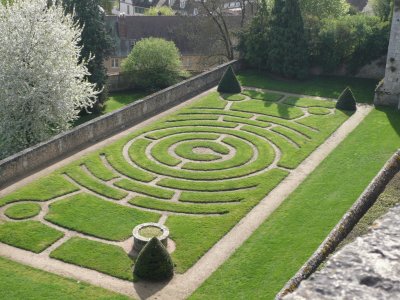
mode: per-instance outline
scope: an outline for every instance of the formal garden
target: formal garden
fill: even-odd
[[[126,280],[137,280],[132,277],[132,261],[128,256],[132,231],[135,226],[148,222],[161,222],[169,228],[171,241],[176,245],[172,257],[178,273],[185,272],[244,216],[344,122],[351,116],[352,112],[335,109],[335,101],[311,96],[307,97],[259,89],[253,87],[244,90],[241,94],[225,94],[214,91],[164,119],[131,134],[117,142],[85,157],[0,199],[3,223],[0,227],[0,241],[7,244],[40,254],[61,238],[63,242],[49,253],[50,257],[108,274]]]
[[[0,299],[126,299],[126,297],[168,299],[272,299],[318,247],[400,145],[400,114],[392,108],[373,107],[372,103],[378,80],[352,77],[361,67],[386,53],[391,17],[390,0],[376,0],[374,16],[355,12],[345,0],[320,1],[320,6],[313,5],[313,1],[276,0],[260,2],[251,19],[242,22],[237,45],[233,45],[228,32],[221,32],[226,44],[226,58],[232,60],[236,51],[240,52],[241,62],[232,61],[214,72],[224,71],[211,89],[202,87],[169,106],[161,102],[150,120],[135,125],[125,124],[106,138],[91,131],[90,148],[58,158],[56,163],[43,170],[29,169],[25,179],[0,190]],[[79,131],[84,123],[128,106],[155,92],[178,83],[192,76],[183,67],[175,42],[153,37],[139,40],[121,66],[122,76],[129,76],[134,84],[134,89],[120,92],[108,92],[104,61],[111,53],[113,41],[109,39],[100,2],[112,10],[109,1],[64,0],[62,4],[45,0],[0,0],[0,42],[0,84],[0,102],[4,109],[0,111],[0,160],[8,157],[71,130]],[[150,9],[148,15],[172,15],[172,9]],[[27,40],[37,41],[26,51],[15,51]],[[314,75],[318,73],[336,73],[346,68],[345,76]],[[214,20],[217,25],[225,19],[222,14]],[[144,104],[144,121],[150,117]],[[34,30],[27,30],[29,22],[36,26]],[[362,220],[359,225],[364,231],[366,226]],[[237,75],[230,66],[238,67]]]

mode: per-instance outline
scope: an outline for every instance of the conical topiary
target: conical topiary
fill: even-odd
[[[231,66],[229,66],[225,72],[218,86],[218,92],[223,93],[240,93],[241,91],[241,87],[239,81],[238,81],[234,72]]]
[[[350,88],[348,86],[340,95],[336,104],[336,108],[342,110],[350,111],[354,111],[357,109],[356,104],[356,100]]]
[[[144,247],[139,254],[135,263],[134,270],[135,275],[142,279],[154,281],[160,281],[169,279],[173,276],[174,268],[172,260],[167,250],[159,240],[154,236]]]

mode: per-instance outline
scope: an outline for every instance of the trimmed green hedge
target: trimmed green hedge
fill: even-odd
[[[231,94],[240,93],[241,91],[241,87],[239,81],[238,81],[234,72],[231,66],[229,66],[225,72],[218,86],[218,92],[223,93],[233,93]]]
[[[167,280],[173,277],[174,271],[174,266],[171,258],[167,250],[159,240],[154,236],[146,245],[142,250],[139,255],[135,264],[134,270],[134,274],[142,279],[154,281],[158,281]]]

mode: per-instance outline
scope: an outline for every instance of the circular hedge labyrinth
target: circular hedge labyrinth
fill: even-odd
[[[14,192],[0,199],[0,242],[32,251],[43,251],[65,234],[64,241],[54,249],[48,250],[51,257],[89,268],[124,279],[131,279],[130,266],[123,254],[130,251],[129,246],[132,229],[139,224],[155,222],[166,225],[170,230],[170,236],[176,247],[173,257],[179,272],[183,272],[193,265],[200,257],[222,237],[253,207],[258,203],[348,118],[347,114],[334,109],[335,102],[312,98],[288,97],[278,93],[255,90],[247,90],[239,95],[223,95],[213,92],[166,118],[131,134],[120,140]],[[42,211],[33,221],[12,220],[4,210],[17,201],[42,201]],[[118,267],[128,264],[127,268],[109,269],[107,261],[119,261]],[[27,234],[33,227],[39,234],[33,237]],[[18,238],[11,237],[7,232],[11,229],[18,234]],[[103,255],[101,259],[95,256],[96,250]],[[91,251],[82,251],[86,247],[90,247]]]

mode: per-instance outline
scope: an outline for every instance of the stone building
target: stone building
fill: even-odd
[[[180,51],[183,65],[187,70],[194,72],[201,72],[213,66],[218,65],[226,61],[224,49],[216,27],[208,18],[196,17],[170,16],[107,16],[106,21],[114,41],[115,45],[114,53],[106,60],[105,65],[109,74],[116,74],[120,72],[121,63],[124,58],[126,58],[136,43],[143,38],[154,37],[162,38],[174,42],[177,47]],[[227,17],[227,22],[232,30],[240,26],[240,18],[236,17]]]

